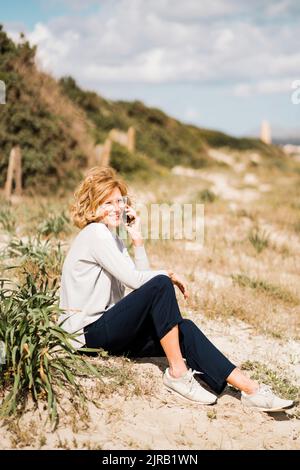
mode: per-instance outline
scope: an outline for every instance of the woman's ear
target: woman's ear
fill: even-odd
[[[94,213],[95,215],[95,219],[96,217],[97,221],[101,221],[107,214],[107,212],[103,208],[99,206],[95,211]]]
[[[95,210],[94,214],[95,212],[95,217],[99,217],[101,214],[101,207],[99,207]]]

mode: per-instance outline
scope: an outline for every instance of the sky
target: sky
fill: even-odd
[[[108,99],[139,100],[150,106],[158,107],[180,120],[203,127],[220,130],[235,135],[258,135],[262,120],[270,121],[273,136],[300,137],[300,104],[292,103],[293,85],[300,84],[300,0],[206,0],[0,0],[0,22],[13,39],[17,40],[21,31],[25,33],[30,43],[38,45],[37,63],[39,67],[57,77],[72,75],[82,88],[96,91]]]

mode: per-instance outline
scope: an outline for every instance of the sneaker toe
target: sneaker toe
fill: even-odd
[[[290,400],[278,399],[274,401],[274,405],[275,409],[276,407],[280,409],[284,409],[292,407],[294,403],[292,400]]]

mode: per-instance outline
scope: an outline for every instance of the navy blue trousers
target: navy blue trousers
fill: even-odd
[[[201,378],[217,393],[221,393],[226,385],[226,379],[236,366],[229,361],[208,339],[192,321],[181,316],[173,284],[169,277],[165,275],[157,275],[139,288],[131,292],[109,309],[97,320],[84,329],[87,348],[102,348],[112,355],[125,355],[129,357],[160,357],[165,355],[159,340],[164,337],[174,326],[178,324],[181,353],[186,360],[188,366],[195,370],[202,372]]]

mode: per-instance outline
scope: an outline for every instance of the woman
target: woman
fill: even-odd
[[[174,286],[178,287],[186,299],[188,295],[186,286],[175,273],[163,270],[154,271],[150,269],[140,229],[140,220],[133,208],[126,203],[127,187],[124,181],[118,177],[113,169],[95,167],[90,170],[75,194],[75,202],[72,208],[73,221],[81,230],[73,242],[64,262],[61,281],[60,306],[64,311],[60,318],[63,322],[62,327],[71,333],[78,333],[77,340],[73,342],[75,347],[102,348],[114,355],[126,355],[130,357],[145,357],[166,356],[169,365],[163,376],[163,382],[168,389],[178,393],[182,397],[200,404],[214,404],[217,399],[216,394],[220,394],[228,383],[242,391],[242,404],[265,411],[277,411],[292,406],[293,402],[276,397],[268,387],[261,385],[247,377],[214,346],[191,320],[182,318],[177,301]],[[132,240],[134,252],[134,263],[116,232],[126,214],[133,222],[124,224]],[[203,380],[214,393],[201,386],[194,376],[197,371]],[[124,297],[125,286],[134,290]]]

